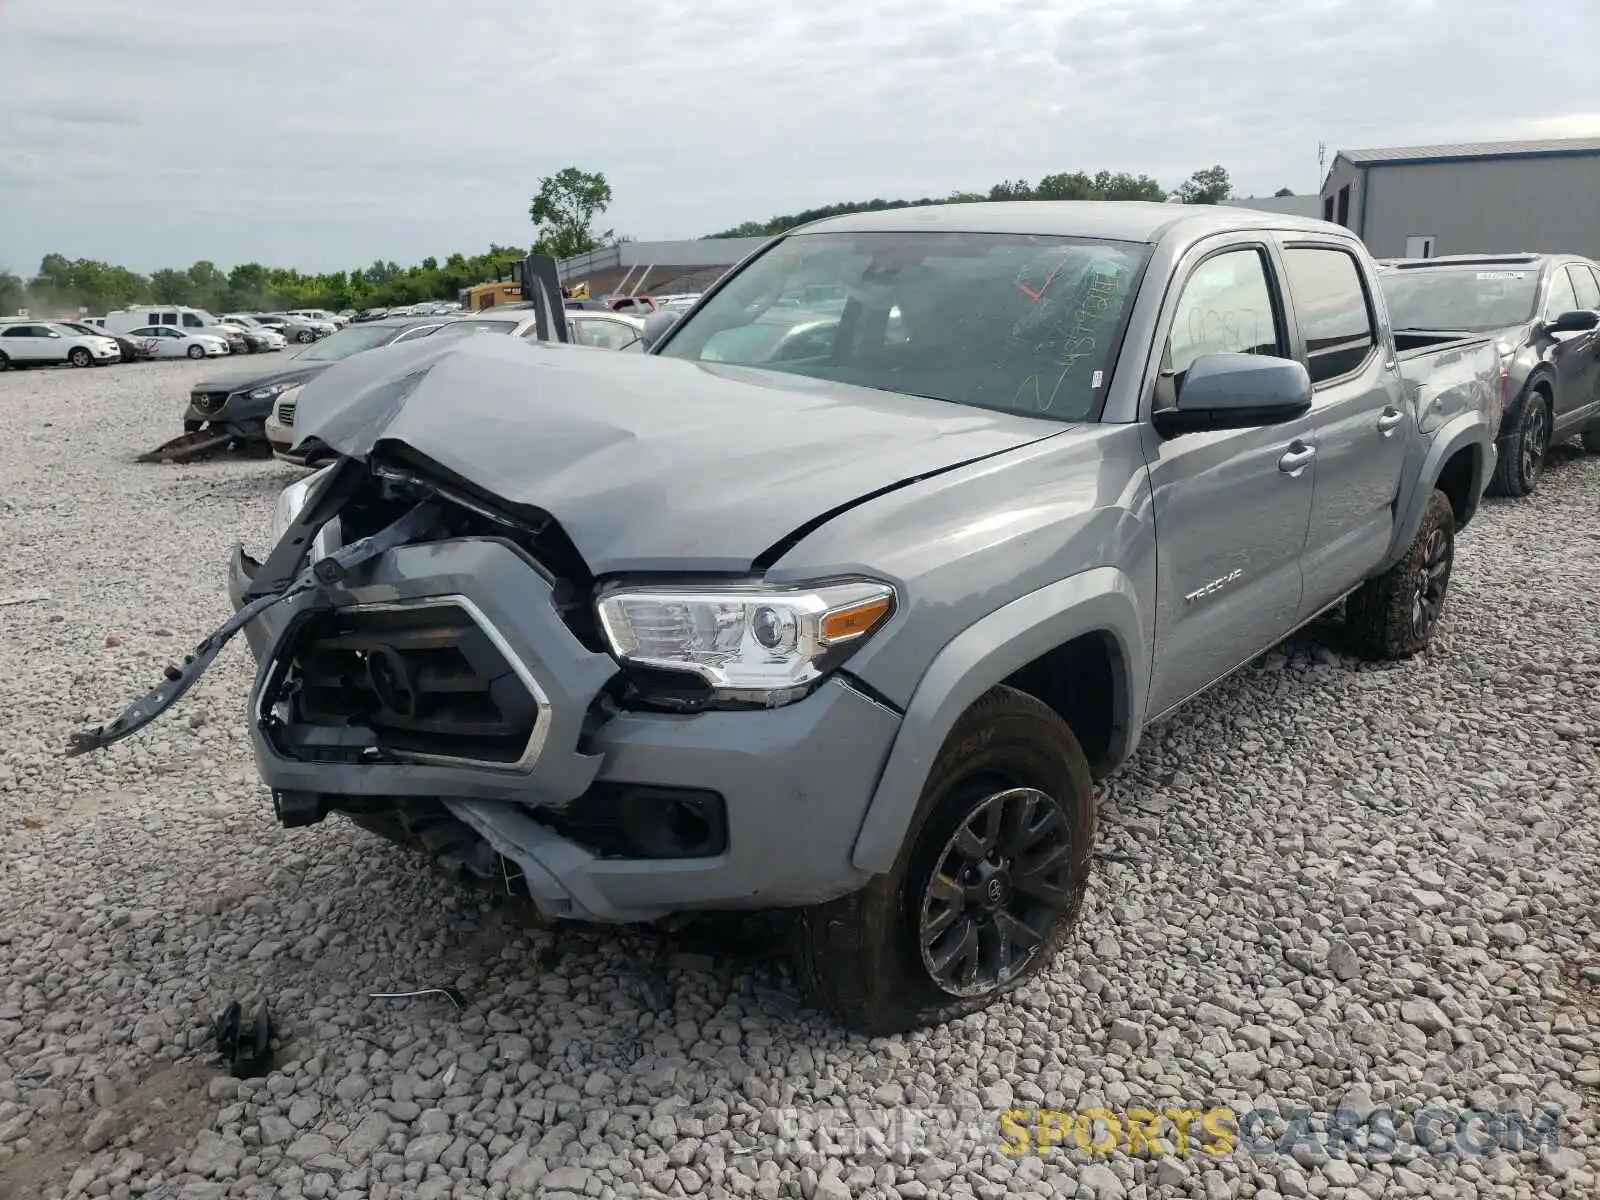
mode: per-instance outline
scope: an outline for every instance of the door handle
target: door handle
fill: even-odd
[[[1316,452],[1315,448],[1296,440],[1278,461],[1278,470],[1295,477],[1314,459]]]
[[[1387,436],[1403,422],[1405,414],[1392,406],[1387,406],[1377,421],[1378,430]]]

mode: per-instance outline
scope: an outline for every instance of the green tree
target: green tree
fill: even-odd
[[[189,304],[211,311],[224,307],[228,278],[211,262],[202,260],[193,264],[187,272],[191,287]]]
[[[26,306],[26,286],[22,278],[8,270],[0,270],[0,315],[9,315]]]
[[[1295,195],[1292,189],[1283,186],[1274,193],[1274,197],[1280,198],[1285,197],[1291,197]]]
[[[596,234],[592,226],[612,201],[612,191],[603,174],[598,172],[585,172],[576,167],[569,167],[541,180],[539,190],[530,202],[529,215],[539,233],[539,247],[559,260],[590,251],[615,239],[612,231]]]
[[[1176,190],[1172,197],[1185,204],[1218,204],[1232,197],[1232,188],[1228,173],[1222,166],[1218,165],[1209,168],[1198,170]]]
[[[1006,180],[992,186],[989,195],[989,201],[1031,200],[1035,198],[1033,189],[1026,180]]]
[[[181,305],[189,303],[192,289],[192,284],[188,272],[163,267],[150,275],[150,299],[156,302]]]

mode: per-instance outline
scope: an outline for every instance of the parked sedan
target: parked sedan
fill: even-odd
[[[119,361],[121,353],[115,340],[101,333],[84,333],[61,324],[51,322],[19,321],[0,326],[0,369],[70,363],[76,367],[86,367]]]
[[[267,420],[281,403],[289,400],[302,384],[338,361],[361,352],[432,333],[443,323],[437,320],[408,321],[398,320],[354,325],[265,368],[236,369],[195,383],[184,419],[186,433],[208,424],[241,439],[262,438]]]
[[[239,329],[245,339],[250,353],[267,352],[281,350],[288,344],[288,340],[282,332],[270,326],[262,324],[254,317],[243,314],[228,314],[223,317],[224,322]]]
[[[338,331],[339,327],[331,321],[298,313],[283,312],[279,313],[266,314],[266,318],[281,317],[311,328],[318,338],[329,336]]]
[[[187,333],[177,327],[161,325],[144,327],[129,331],[126,336],[142,348],[150,358],[172,358],[185,357],[196,360],[211,357],[225,357],[231,353],[227,342],[221,337],[204,333]]]
[[[69,329],[86,336],[109,338],[117,344],[121,361],[128,362],[150,357],[139,349],[139,345],[125,335],[108,333],[102,329],[83,322],[65,322],[57,322],[62,328]]]
[[[316,327],[309,323],[280,314],[252,314],[255,321],[259,324],[276,330],[289,341],[304,344],[312,343],[325,334],[320,333]]]

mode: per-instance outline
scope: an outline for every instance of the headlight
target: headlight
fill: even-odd
[[[329,466],[320,469],[284,489],[275,503],[271,528],[271,543],[275,546],[304,511],[314,490],[335,467]],[[316,535],[310,556],[313,562],[327,556],[340,545],[339,522],[336,516]]]
[[[596,605],[601,629],[615,656],[625,664],[688,677],[706,692],[702,700],[727,706],[775,707],[803,698],[822,677],[836,668],[890,617],[897,599],[893,587],[876,581],[853,580],[804,588],[622,588],[602,596]]]
[[[257,401],[273,399],[295,385],[290,383],[277,383],[253,389],[248,394],[248,399]]]

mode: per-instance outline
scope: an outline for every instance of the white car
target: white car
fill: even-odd
[[[280,330],[260,323],[253,317],[241,314],[225,314],[221,319],[226,325],[239,328],[247,337],[252,335],[262,342],[262,349],[270,351],[281,350],[287,346],[288,340]]]
[[[153,325],[129,331],[123,335],[148,349],[152,358],[169,358],[186,357],[192,359],[226,356],[230,353],[228,344],[222,337],[203,333],[191,334],[173,326]]]
[[[567,309],[565,313],[574,345],[642,352],[644,320],[631,314]],[[529,340],[537,340],[536,314],[531,308],[496,306],[470,315],[448,320],[438,331],[438,336],[459,336],[480,332],[504,334]]]
[[[297,313],[282,312],[284,313],[263,314],[268,317],[282,317],[309,327],[315,331],[318,337],[329,336],[338,331],[339,327],[334,321],[307,316]]]
[[[313,322],[318,322],[333,325],[335,329],[343,327],[348,321],[338,315],[322,309],[308,309],[306,310],[289,310],[286,315]]]
[[[121,352],[116,341],[109,337],[89,335],[52,322],[14,321],[0,325],[0,370],[63,363],[69,363],[76,367],[86,367],[120,361]]]

